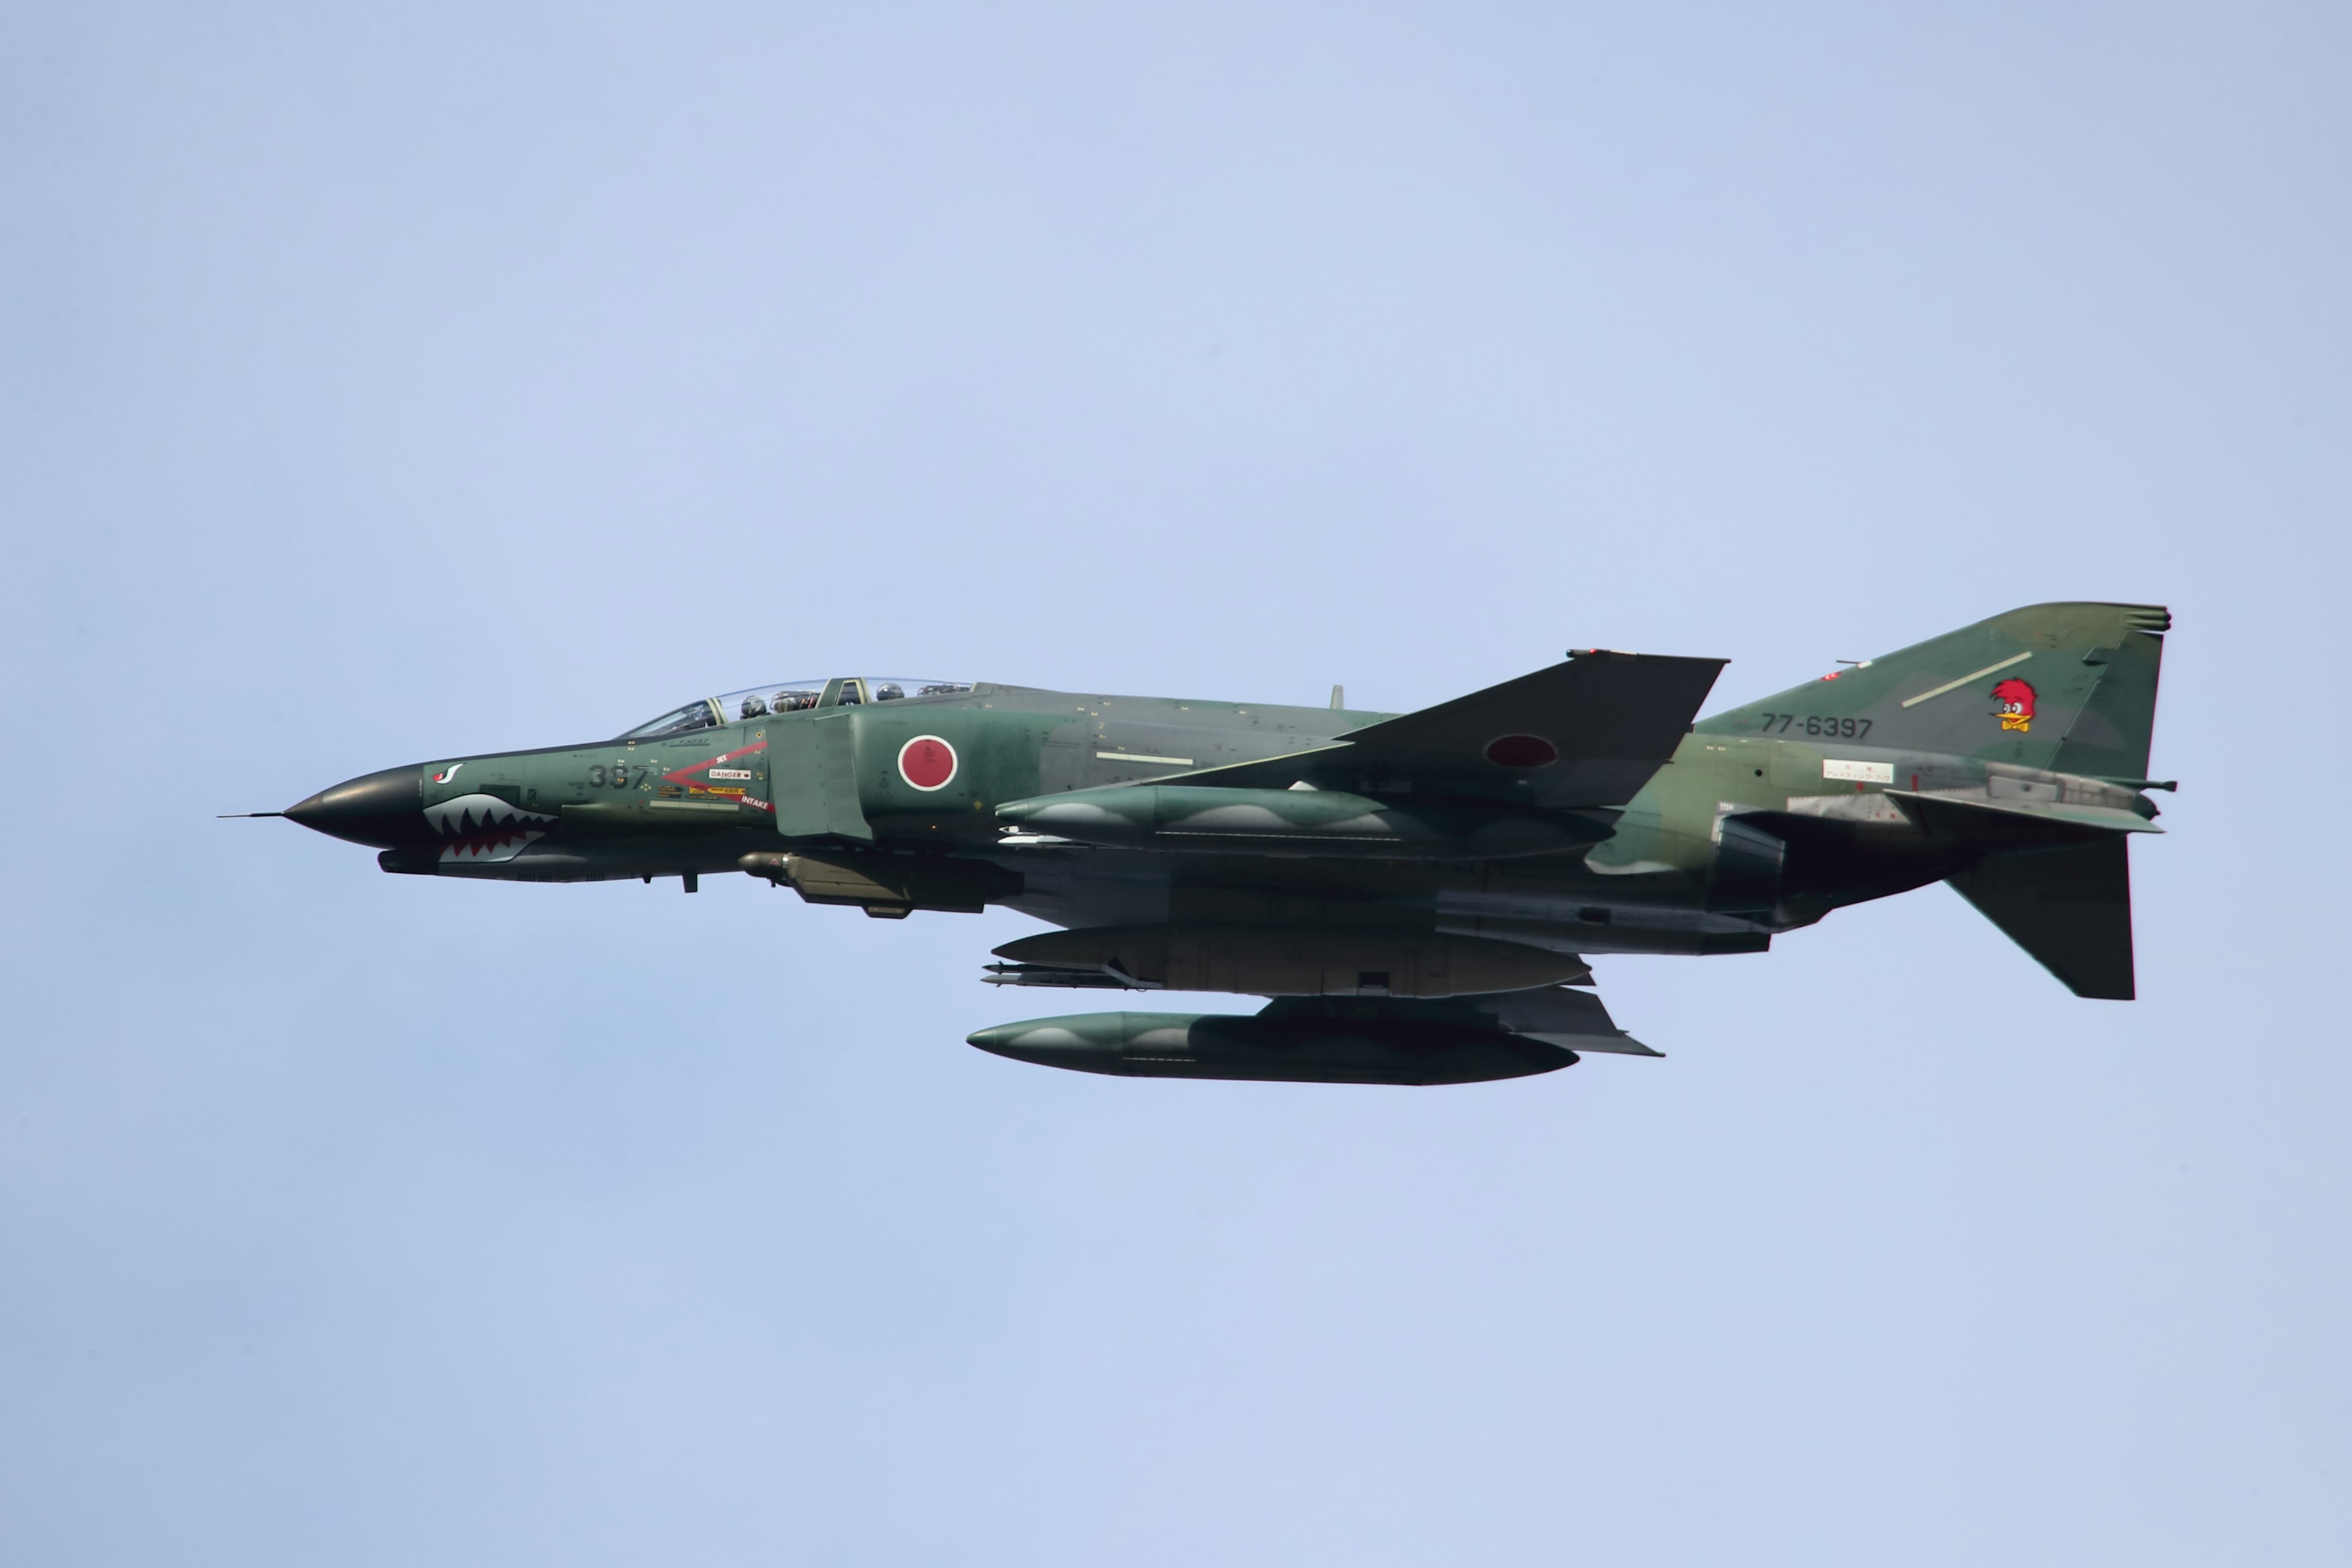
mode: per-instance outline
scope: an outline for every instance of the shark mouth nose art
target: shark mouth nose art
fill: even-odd
[[[438,859],[444,864],[489,864],[511,860],[530,844],[545,835],[544,825],[557,820],[552,815],[524,810],[487,793],[470,793],[425,808],[424,816],[445,838]]]

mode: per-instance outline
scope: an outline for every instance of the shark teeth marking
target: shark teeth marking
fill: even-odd
[[[530,825],[553,823],[553,815],[523,810],[492,795],[478,792],[457,796],[425,808],[425,814],[436,830],[451,839],[442,847],[438,858],[442,865],[472,865],[499,863],[514,859],[531,843],[544,836],[544,830]]]
[[[545,836],[541,831],[520,827],[511,829],[475,835],[446,844],[441,849],[437,861],[444,865],[467,865],[498,863],[513,860],[529,844]]]
[[[501,829],[510,830],[524,823],[549,823],[556,820],[552,815],[526,811],[487,793],[471,793],[425,808],[425,814],[436,830],[446,836],[469,838]]]

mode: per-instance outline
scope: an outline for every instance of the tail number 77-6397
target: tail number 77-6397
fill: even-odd
[[[1865,718],[1831,718],[1765,712],[1760,715],[1762,734],[1786,733],[1793,724],[1801,725],[1802,732],[1810,736],[1853,739],[1865,739],[1874,721]]]

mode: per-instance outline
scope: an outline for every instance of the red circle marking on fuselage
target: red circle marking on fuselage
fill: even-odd
[[[954,778],[958,765],[958,758],[953,747],[942,738],[932,735],[922,735],[910,740],[901,748],[898,761],[898,770],[907,783],[917,790],[930,792],[945,787]]]

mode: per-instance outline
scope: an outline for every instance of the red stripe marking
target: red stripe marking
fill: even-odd
[[[711,767],[724,764],[742,756],[766,749],[768,742],[761,741],[734,751],[688,766],[663,775],[664,782],[683,784],[687,782],[687,776]]]

